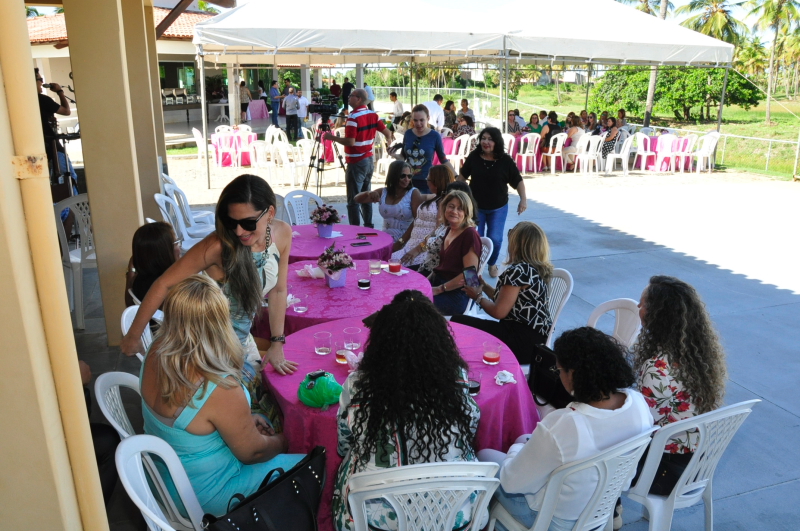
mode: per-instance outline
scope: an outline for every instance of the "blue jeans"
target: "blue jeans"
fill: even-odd
[[[487,264],[491,266],[496,264],[503,241],[503,233],[508,212],[508,203],[499,209],[490,210],[478,209],[478,225],[477,229],[481,237],[486,236],[492,241],[494,247]]]
[[[360,225],[359,206],[363,222],[364,227],[373,227],[372,218],[372,212],[373,208],[372,203],[357,204],[354,199],[357,194],[361,192],[370,190],[374,165],[372,157],[368,156],[357,162],[348,163],[346,171],[347,208],[350,225]]]
[[[434,296],[434,304],[441,313],[446,316],[462,315],[465,311],[470,300],[466,292],[461,289],[454,289]],[[436,275],[431,283],[434,287],[445,283],[447,281]]]
[[[272,125],[276,126],[277,128],[279,125],[278,118],[279,114],[280,102],[274,102],[271,104],[272,114],[271,119]]]
[[[500,486],[495,492],[494,497],[509,513],[516,520],[529,529],[533,524],[539,512],[532,510],[528,504],[524,494],[509,494]],[[548,531],[571,531],[577,520],[566,520],[553,516]],[[502,531],[507,531],[505,527],[498,521],[495,528]]]

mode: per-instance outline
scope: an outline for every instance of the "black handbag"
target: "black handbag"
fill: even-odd
[[[541,406],[549,404],[558,409],[563,408],[573,401],[573,397],[567,392],[562,383],[556,365],[556,357],[552,350],[545,345],[535,345],[529,372],[528,384],[536,403]]]
[[[301,531],[317,531],[317,514],[320,500],[325,481],[326,449],[322,446],[318,446],[291,469],[286,472],[279,468],[269,472],[256,492],[246,498],[240,494],[234,495],[229,502],[229,512],[219,518],[206,513],[203,518],[203,528],[212,531],[282,531],[286,530]],[[240,502],[234,509],[230,510],[231,503],[238,500]],[[269,480],[276,474],[281,474],[273,482]]]

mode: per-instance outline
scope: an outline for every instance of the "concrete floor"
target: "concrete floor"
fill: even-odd
[[[575,280],[574,291],[557,324],[558,332],[585,324],[592,309],[606,300],[621,297],[637,299],[652,274],[674,275],[694,285],[707,304],[728,353],[729,376],[726,403],[730,404],[753,398],[762,399],[738,433],[719,464],[714,487],[715,529],[719,531],[754,529],[794,530],[800,511],[800,463],[793,455],[800,442],[800,405],[791,399],[800,367],[800,333],[794,323],[800,318],[800,284],[796,276],[797,239],[792,231],[798,224],[799,185],[756,178],[716,175],[710,178],[668,176],[598,179],[563,176],[526,179],[530,208],[521,216],[509,214],[507,229],[521,219],[536,221],[548,233],[554,265],[570,270]],[[75,334],[80,357],[90,363],[95,375],[111,370],[138,372],[138,360],[122,356],[116,348],[107,348],[96,271],[85,273],[87,330]],[[109,512],[113,530],[143,529],[140,516],[118,489]],[[703,529],[703,507],[697,506],[676,512],[672,530]],[[648,524],[637,504],[624,498],[626,531],[644,531]],[[326,188],[326,192],[342,201],[343,189]],[[517,195],[511,195],[510,212],[516,212]],[[102,417],[96,407],[92,419]],[[599,325],[610,326],[610,317]]]

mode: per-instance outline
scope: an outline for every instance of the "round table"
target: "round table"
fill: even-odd
[[[337,364],[333,353],[323,356],[315,354],[313,346],[313,334],[322,331],[331,332],[333,341],[343,341],[343,329],[349,327],[362,328],[362,349],[369,332],[359,319],[351,318],[325,322],[288,336],[284,350],[286,358],[299,363],[299,368],[293,375],[279,376],[269,364],[263,369],[264,382],[279,404],[284,415],[284,433],[289,445],[289,453],[308,453],[319,444],[327,448],[327,478],[320,505],[318,520],[320,529],[332,529],[331,501],[336,473],[341,461],[337,453],[338,438],[336,417],[339,406],[334,405],[325,411],[302,404],[297,397],[297,389],[307,373],[320,369],[331,372],[339,383],[343,383],[348,374],[348,365]],[[488,448],[506,451],[520,435],[531,433],[539,420],[538,412],[517,360],[507,347],[503,347],[500,364],[490,367],[482,362],[484,340],[496,340],[490,335],[477,329],[455,323],[450,323],[456,343],[471,372],[482,374],[482,389],[475,399],[482,412],[475,441],[475,451]],[[496,385],[493,377],[501,370],[507,370],[513,374],[518,384]]]
[[[342,233],[342,237],[330,238],[322,238],[318,236],[317,228],[314,224],[292,226],[293,231],[300,234],[293,235],[292,246],[289,258],[289,263],[305,260],[316,260],[326,248],[335,243],[337,248],[343,248],[354,259],[375,259],[388,260],[392,253],[393,239],[388,233],[375,229],[356,225],[340,224],[335,224],[333,231]],[[376,233],[376,236],[368,236],[364,241],[357,238],[358,233]],[[352,243],[368,242],[372,245],[352,247]]]
[[[357,272],[369,272],[369,260],[355,260],[356,269],[347,271],[346,286],[339,288],[328,288],[324,279],[317,279],[298,276],[296,272],[303,269],[306,264],[316,267],[316,260],[297,262],[290,264],[287,282],[289,294],[307,296],[308,311],[301,314],[295,312],[292,307],[287,307],[284,329],[284,333],[288,335],[309,327],[336,319],[349,318],[362,319],[379,310],[391,301],[397,293],[406,289],[418,290],[432,299],[432,288],[427,278],[411,270],[403,275],[396,275],[383,271],[377,275],[371,275],[371,287],[368,291],[357,288]],[[253,334],[257,337],[270,338],[270,334],[267,313],[263,313],[254,323]]]

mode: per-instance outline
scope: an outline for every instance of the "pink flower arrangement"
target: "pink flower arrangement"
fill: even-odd
[[[327,271],[330,274],[334,272],[353,267],[354,263],[352,257],[343,250],[336,250],[334,243],[330,247],[326,248],[324,252],[318,257],[317,263],[320,268]]]
[[[317,225],[330,225],[341,222],[339,214],[337,210],[331,206],[323,204],[322,206],[315,209],[310,216],[310,220]]]

